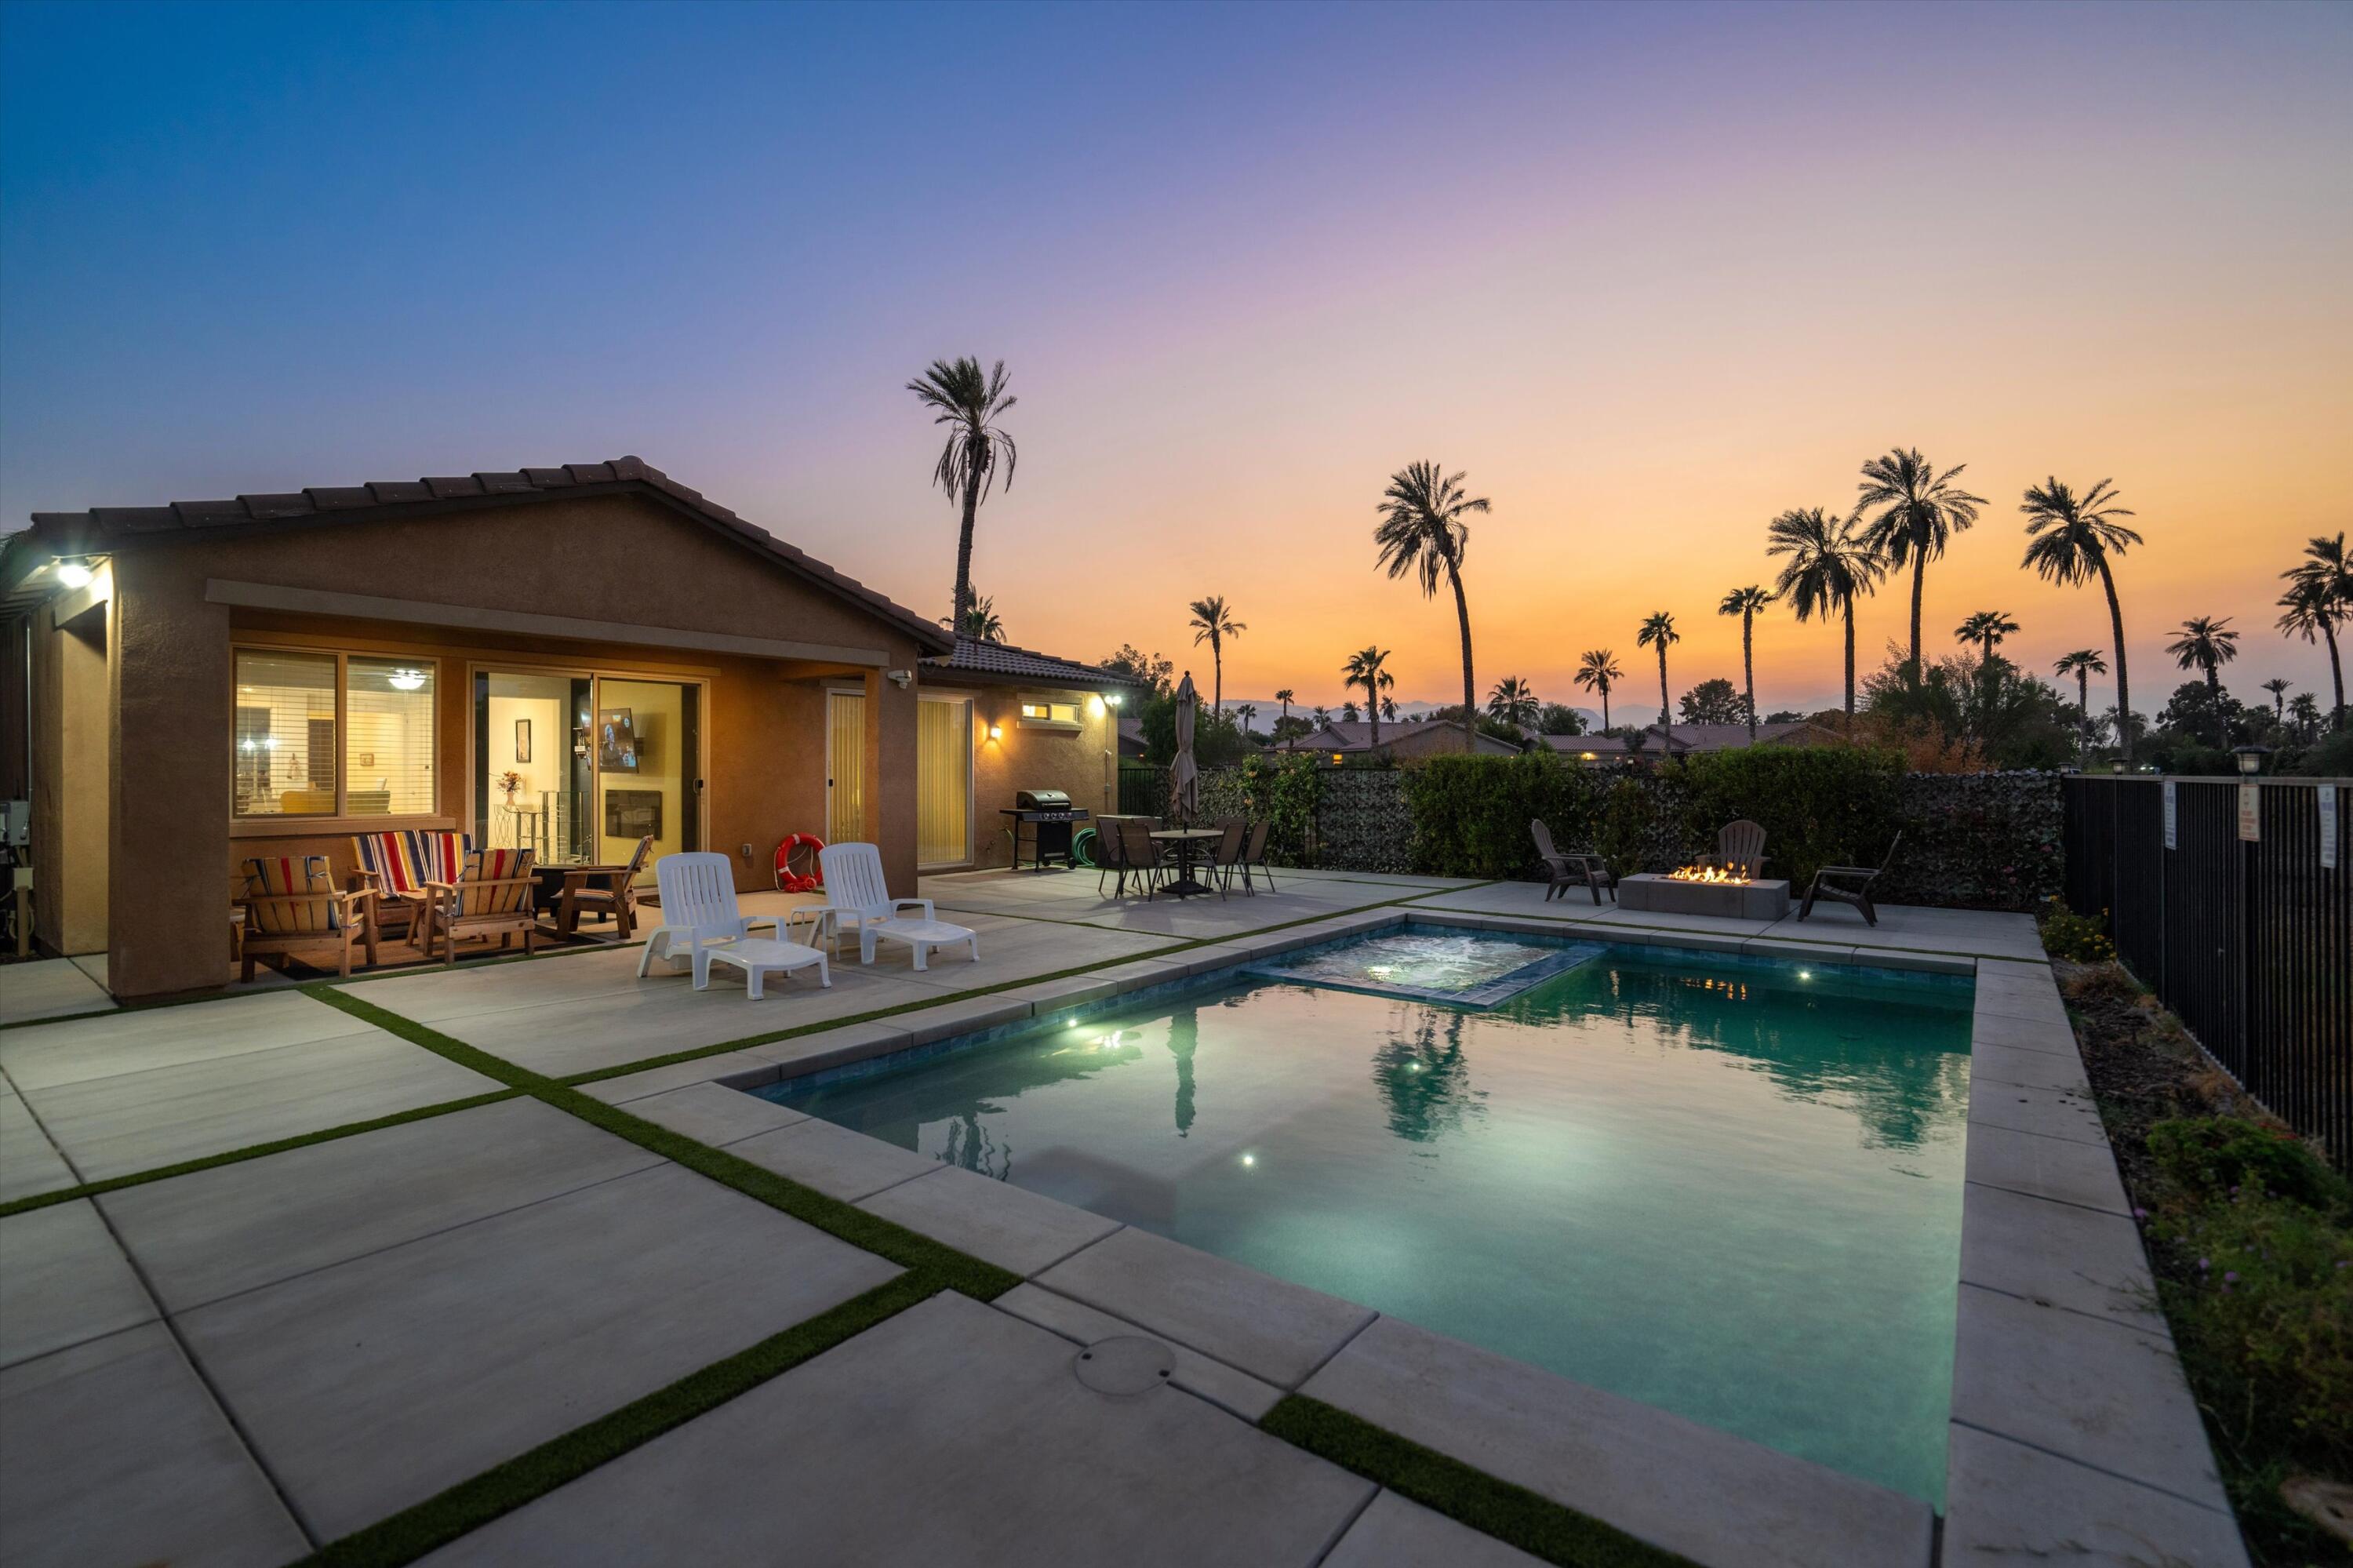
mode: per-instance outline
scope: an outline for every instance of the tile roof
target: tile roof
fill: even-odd
[[[1146,683],[1101,665],[1089,664],[1003,643],[959,636],[951,654],[929,657],[923,662],[926,667],[977,676],[998,676],[1069,687],[1095,688],[1113,684],[1141,691]]]
[[[924,648],[945,652],[951,644],[946,630],[774,535],[632,455],[607,461],[302,490],[291,493],[244,494],[224,500],[185,501],[151,507],[101,507],[80,513],[35,513],[28,537],[60,553],[98,553],[134,546],[144,539],[201,529],[322,524],[396,514],[399,508],[429,510],[540,496],[586,487],[598,493],[648,491],[772,559],[801,577],[855,600],[906,630]]]
[[[1653,756],[1664,753],[1707,752],[1741,748],[1750,744],[1746,725],[1700,725],[1678,724],[1671,726],[1663,744],[1657,725],[1642,726],[1646,734],[1645,751]],[[1620,756],[1629,750],[1626,742],[1618,736],[1591,734],[1577,736],[1544,736],[1543,742],[1556,751],[1573,753],[1592,752],[1599,756]],[[1759,723],[1757,738],[1759,744],[1807,739],[1820,727],[1808,720]]]

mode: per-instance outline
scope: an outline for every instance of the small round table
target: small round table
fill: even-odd
[[[1180,898],[1214,890],[1195,879],[1192,874],[1196,854],[1204,844],[1223,839],[1223,830],[1212,828],[1155,830],[1149,835],[1153,840],[1174,844],[1178,857],[1178,874],[1176,880],[1166,885],[1162,890]]]

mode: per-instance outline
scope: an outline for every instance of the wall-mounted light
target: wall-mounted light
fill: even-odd
[[[1105,713],[1107,705],[1105,700],[1099,695],[1090,699],[1089,709],[1091,716],[1101,716]]]
[[[402,667],[394,669],[387,677],[388,683],[394,689],[404,692],[415,692],[425,684],[427,677],[423,672],[413,668]]]
[[[1104,695],[1101,700],[1113,709],[1122,705],[1124,702],[1124,694],[1113,693]]]
[[[1003,733],[1001,725],[993,723],[987,726],[987,736],[992,741],[1000,740]]]
[[[885,677],[893,682],[903,691],[910,686],[913,679],[913,671],[906,669],[885,671]]]
[[[61,586],[70,590],[87,586],[93,579],[94,570],[83,557],[58,557],[55,567],[57,579]]]

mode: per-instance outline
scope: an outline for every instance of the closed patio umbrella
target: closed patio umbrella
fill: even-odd
[[[1172,812],[1188,822],[1198,809],[1198,774],[1193,756],[1194,734],[1198,693],[1190,674],[1187,671],[1176,691],[1175,717],[1176,752],[1170,770]]]

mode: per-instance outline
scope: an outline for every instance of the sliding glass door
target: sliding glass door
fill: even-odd
[[[491,847],[532,847],[542,864],[622,863],[642,836],[653,836],[652,857],[701,847],[701,685],[561,673],[478,670],[474,676],[474,833],[477,843]]]

